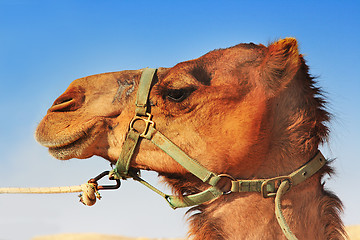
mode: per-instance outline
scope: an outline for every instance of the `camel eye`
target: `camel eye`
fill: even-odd
[[[171,101],[176,102],[181,102],[187,98],[195,89],[191,88],[185,88],[181,89],[168,89],[166,92],[166,98]]]

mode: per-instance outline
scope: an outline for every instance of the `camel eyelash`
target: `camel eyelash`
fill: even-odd
[[[171,89],[165,89],[162,96],[163,96],[163,99],[166,99],[173,102],[181,102],[188,98],[196,89],[195,87],[185,87],[187,88]]]

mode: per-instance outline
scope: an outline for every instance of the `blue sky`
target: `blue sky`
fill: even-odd
[[[97,157],[85,160],[58,161],[49,156],[46,149],[35,142],[33,135],[35,128],[56,97],[60,95],[74,79],[98,73],[148,67],[170,67],[181,61],[192,59],[216,48],[225,48],[242,42],[267,43],[289,36],[298,38],[301,53],[304,54],[313,75],[318,76],[319,84],[326,92],[330,102],[329,107],[335,118],[330,126],[332,130],[330,144],[322,147],[326,156],[338,159],[334,164],[338,174],[328,182],[327,187],[338,193],[345,205],[344,220],[346,224],[360,224],[359,192],[357,182],[360,167],[359,128],[360,113],[359,109],[360,99],[359,59],[360,53],[360,4],[353,1],[302,1],[298,3],[287,1],[209,1],[52,1],[0,0],[0,176],[1,186],[51,186],[80,184],[110,167],[105,161]],[[103,193],[104,197],[96,206],[88,208],[78,204],[76,195],[36,196],[14,196],[8,195],[0,197],[0,239],[28,239],[33,236],[66,232],[95,232],[133,236],[160,237],[184,237],[186,232],[184,210],[171,210],[162,199],[137,184],[127,181],[118,191]],[[150,174],[150,178],[156,183],[156,177]]]

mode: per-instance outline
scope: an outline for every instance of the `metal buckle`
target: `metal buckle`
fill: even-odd
[[[261,186],[261,192],[263,197],[265,198],[272,197],[276,196],[277,192],[278,189],[282,181],[289,181],[289,184],[290,186],[288,190],[289,190],[292,184],[291,179],[289,176],[278,176],[280,177],[276,177],[268,179],[263,182]],[[269,192],[267,188],[272,182],[274,185],[274,192]]]
[[[129,126],[130,130],[133,129],[138,132],[134,127],[134,123],[138,120],[141,120],[145,122],[145,127],[143,131],[140,135],[140,137],[145,137],[148,132],[150,126],[151,124],[154,128],[155,127],[155,123],[152,121],[152,117],[153,115],[149,113],[146,113],[146,116],[141,116],[135,115],[133,119],[131,121]]]

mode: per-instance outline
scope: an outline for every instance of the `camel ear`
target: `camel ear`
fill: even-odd
[[[273,94],[281,89],[290,81],[293,79],[299,68],[301,62],[296,38],[285,38],[274,43],[268,46],[268,51],[262,64],[261,65],[261,80],[265,86],[265,88],[269,90],[269,92]]]

